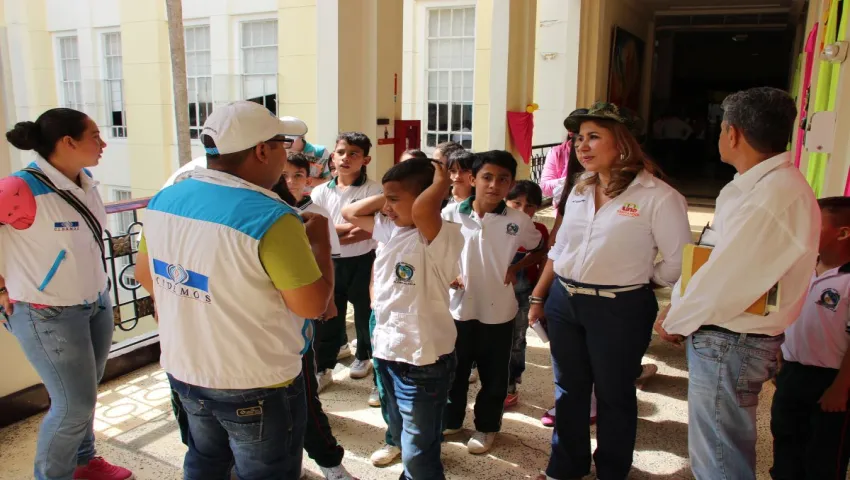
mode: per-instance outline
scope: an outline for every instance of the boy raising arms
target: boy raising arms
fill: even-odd
[[[372,233],[373,238],[383,244],[374,264],[374,301],[376,321],[373,347],[379,376],[386,389],[388,421],[393,442],[401,448],[405,479],[445,479],[440,458],[443,415],[456,366],[455,346],[456,332],[449,308],[449,295],[446,287],[459,273],[458,258],[464,246],[459,226],[442,220],[439,206],[448,192],[449,182],[445,167],[439,162],[412,158],[393,167],[382,178],[384,193],[346,206],[342,211],[343,217],[352,224]]]
[[[812,277],[808,294],[799,317],[785,332],[785,342],[781,347],[782,365],[776,379],[776,387],[771,410],[771,429],[774,440],[774,461],[770,473],[773,480],[845,479],[850,456],[848,395],[850,388],[850,296],[850,197],[833,197],[818,200],[823,218],[819,244],[819,259]]]
[[[476,362],[482,386],[475,401],[475,432],[467,445],[469,453],[480,454],[489,451],[500,427],[510,374],[509,366],[513,340],[514,322],[518,307],[512,286],[508,278],[511,262],[520,247],[532,253],[542,247],[542,236],[525,213],[508,208],[504,200],[513,185],[516,172],[516,160],[507,151],[490,151],[475,154],[472,168],[475,182],[476,195],[456,204],[447,206],[442,213],[443,220],[460,223],[465,245],[461,256],[461,276],[453,283],[450,306],[457,330],[456,352],[458,359],[458,367],[450,394],[444,425],[446,435],[458,433],[462,428],[467,403],[468,379],[472,362]]]
[[[369,152],[372,144],[367,136],[358,132],[348,132],[338,135],[333,158],[338,175],[330,181],[316,187],[312,192],[311,196],[314,203],[326,209],[330,214],[340,242],[340,257],[334,259],[335,282],[334,300],[338,311],[338,316],[316,325],[316,351],[320,391],[332,382],[332,371],[337,362],[337,356],[342,345],[346,344],[345,321],[348,301],[353,305],[357,341],[356,358],[350,368],[350,378],[365,378],[371,369],[371,345],[368,326],[371,311],[368,286],[375,254],[376,243],[369,232],[363,230],[345,221],[341,214],[342,207],[358,200],[381,193],[381,186],[367,178],[365,166],[370,162]]]

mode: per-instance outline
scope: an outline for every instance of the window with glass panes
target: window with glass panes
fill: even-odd
[[[61,79],[60,84],[62,95],[62,106],[68,108],[79,110],[83,110],[82,91],[82,84],[80,62],[78,51],[78,40],[76,36],[58,37],[58,43]]]
[[[190,138],[198,139],[204,123],[212,110],[212,86],[210,40],[210,28],[207,24],[203,26],[196,26],[186,27],[184,32],[186,56],[187,82],[189,107]]]
[[[426,146],[431,147],[449,140],[459,142],[466,148],[471,148],[473,129],[472,118],[473,102],[474,47],[475,7],[470,7],[456,8],[432,9],[428,11],[428,29],[426,38],[428,54],[426,67],[427,99]]]
[[[251,101],[261,104],[276,114],[278,57],[277,38],[277,20],[264,20],[260,21],[242,22],[241,27],[242,74],[242,98]]]
[[[103,45],[105,69],[105,84],[108,122],[110,135],[114,137],[122,138],[127,136],[126,114],[124,110],[123,87],[123,77],[121,43],[121,34],[117,32],[103,34]]]

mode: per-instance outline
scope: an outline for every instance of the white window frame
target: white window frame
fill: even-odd
[[[123,82],[123,52],[117,55],[108,53],[107,38],[112,35],[118,35],[119,46],[123,40],[122,35],[120,30],[109,30],[100,32],[100,42],[104,89],[106,122],[110,138],[119,139],[124,139],[128,136],[126,106]],[[113,85],[117,84],[121,95],[120,103],[121,109],[120,111],[123,125],[115,125],[113,122]],[[121,58],[121,76],[118,78],[110,78],[109,59],[115,57]]]
[[[245,82],[248,77],[267,77],[264,82],[272,81],[275,89],[271,95],[275,96],[272,104],[266,104],[265,97],[270,95],[264,95],[262,105],[276,113],[279,111],[278,73],[280,68],[279,61],[279,40],[278,30],[279,26],[277,17],[264,17],[258,18],[252,18],[240,19],[238,23],[236,47],[238,51],[238,70],[240,78],[240,99],[244,100],[248,100],[245,91]],[[246,73],[245,63],[246,61],[245,55],[247,50],[252,49],[269,48],[275,47],[275,54],[276,68],[274,72],[262,73]],[[274,23],[275,27],[275,41],[274,45],[270,44],[245,46],[243,42],[243,32],[246,25],[253,24],[261,24],[263,23]],[[269,107],[273,105],[273,109]]]
[[[450,140],[456,141],[466,139],[466,148],[471,148],[475,130],[472,122],[474,115],[475,50],[475,17],[477,13],[475,4],[462,4],[458,2],[434,2],[425,4],[421,11],[422,17],[420,36],[422,43],[421,67],[422,77],[421,107],[422,135],[421,143],[424,151],[433,151],[434,147],[443,141]],[[450,39],[468,40],[472,42],[472,67],[451,67],[443,68],[430,66],[430,56],[431,40]],[[436,12],[451,10],[466,10],[472,8],[473,16],[473,31],[471,35],[464,33],[459,36],[451,35],[447,36],[439,35],[433,38],[430,34],[430,24],[431,16]],[[439,112],[436,117],[436,129],[429,129],[430,72],[448,72],[448,106],[446,130],[439,130]],[[454,86],[452,80],[454,72],[472,72],[471,101],[453,101],[453,94]],[[456,130],[452,128],[452,105],[472,106],[469,117],[470,127],[469,131]],[[428,145],[429,135],[436,135],[434,145]],[[461,120],[460,129],[464,126],[463,122],[466,118],[461,111]],[[463,96],[463,89],[466,85],[461,83],[461,100]]]
[[[133,210],[128,212],[115,213],[111,214],[110,224],[112,228],[110,231],[113,237],[123,236],[129,233],[129,226],[135,223],[134,214]],[[127,188],[112,187],[111,192],[112,202],[127,201],[132,200],[132,191]],[[130,255],[113,258],[116,277],[126,266],[130,264]],[[123,275],[123,283],[128,286],[134,286],[137,284],[134,276],[134,270],[131,268],[125,271]],[[136,237],[131,237],[131,248],[134,250],[138,248],[138,236]]]
[[[61,107],[70,108],[83,112],[85,103],[83,92],[82,71],[80,56],[80,52],[79,39],[76,33],[69,33],[55,36],[56,68],[58,78],[57,89]],[[64,56],[63,41],[74,40],[76,43],[76,57],[66,58]],[[66,62],[77,61],[77,67],[78,79],[68,79],[68,74]],[[68,98],[66,87],[70,88],[74,93],[76,98],[72,100]]]
[[[206,116],[208,117],[212,112],[214,108],[213,95],[214,90],[213,85],[211,45],[211,29],[210,25],[205,23],[191,24],[184,23],[184,37],[186,42],[187,68],[187,91],[195,91],[195,98],[189,98],[190,112],[190,136],[193,142],[199,142],[200,136],[200,132],[204,123],[201,119],[200,111],[199,86],[201,80],[206,79],[209,84],[209,98],[206,107]],[[189,72],[189,55],[192,53],[206,53],[210,53],[209,57],[210,61],[207,74],[193,74]],[[206,29],[207,42],[208,49],[200,49],[194,48],[190,51],[188,43],[188,34],[191,30],[193,32]],[[194,104],[196,109],[195,120],[193,123],[191,113],[191,105]],[[194,89],[190,88],[194,85]]]

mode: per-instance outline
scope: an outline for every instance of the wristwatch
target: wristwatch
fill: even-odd
[[[540,304],[544,304],[545,302],[545,298],[532,295],[528,297],[529,304],[531,305]]]

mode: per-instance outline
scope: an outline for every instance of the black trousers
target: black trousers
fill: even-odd
[[[375,251],[355,257],[333,259],[335,280],[334,300],[339,315],[323,322],[316,322],[315,341],[317,367],[321,371],[335,368],[340,347],[346,343],[346,329],[345,322],[348,302],[354,306],[354,319],[357,342],[356,358],[363,361],[371,358],[371,344],[369,332],[369,320],[371,312],[369,288]]]
[[[594,385],[597,399],[597,449],[593,456],[599,477],[608,480],[622,480],[627,478],[632,464],[637,430],[637,402],[635,376],[651,338],[652,327],[658,311],[657,299],[649,287],[616,294],[616,298],[582,295],[571,296],[557,279],[551,287],[545,306],[555,382],[556,421],[552,439],[552,450],[546,474],[557,479],[579,478],[589,473],[591,464],[590,423],[591,392]],[[593,286],[570,282],[578,286]]]
[[[774,480],[845,480],[850,459],[850,427],[850,409],[840,413],[825,413],[817,402],[837,376],[838,370],[804,365],[796,362],[785,362],[777,375],[775,392],[771,410],[771,430],[774,440],[774,459],[770,474]]]
[[[488,433],[500,431],[503,411],[509,383],[511,351],[513,341],[514,319],[501,324],[484,324],[477,320],[455,321],[457,332],[456,348],[457,360],[457,370],[450,390],[444,425],[445,429],[461,428],[465,417],[471,367],[474,361],[477,365],[481,386],[476,398],[474,410],[476,431]]]
[[[344,455],[344,450],[333,435],[327,416],[324,412],[318,395],[317,369],[315,359],[315,353],[312,345],[302,357],[302,366],[305,382],[305,392],[307,403],[307,422],[305,431],[304,448],[309,456],[321,467],[332,468],[340,465]]]

